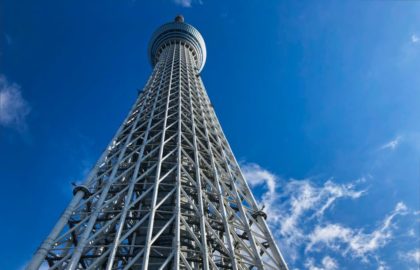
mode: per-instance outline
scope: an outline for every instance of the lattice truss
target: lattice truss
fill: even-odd
[[[266,224],[266,215],[256,203],[227,142],[197,71],[194,50],[181,41],[173,41],[164,46],[150,78],[125,121],[90,174],[85,184],[75,188],[73,199],[54,229],[38,251],[39,265],[32,269],[38,269],[40,262],[52,269],[175,269],[236,269],[240,270],[259,269],[288,269]]]

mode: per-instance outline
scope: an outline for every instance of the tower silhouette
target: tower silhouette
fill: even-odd
[[[206,48],[202,35],[181,16],[176,16],[175,21],[163,25],[154,32],[149,45],[149,56],[153,71],[145,87],[138,97],[127,117],[83,184],[75,187],[73,198],[48,236],[37,251],[26,270],[45,269],[119,269],[123,270],[170,269],[231,269],[235,270],[266,269],[285,270],[286,265],[265,220],[268,216],[257,204],[224,135],[203,84],[200,75],[206,60]]]

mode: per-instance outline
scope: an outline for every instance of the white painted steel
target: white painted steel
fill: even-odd
[[[156,31],[152,39],[149,52],[154,69],[143,91],[139,95],[129,114],[89,175],[84,185],[76,188],[75,196],[47,238],[35,254],[27,269],[36,270],[44,263],[51,269],[157,270],[170,269],[210,270],[219,269],[245,270],[254,269],[286,270],[287,266],[278,248],[262,213],[258,206],[233,154],[215,114],[199,74],[204,65],[206,54],[205,45],[200,33],[190,25],[179,21],[164,25]]]

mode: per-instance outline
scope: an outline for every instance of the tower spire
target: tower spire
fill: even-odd
[[[180,14],[176,16],[174,20],[176,22],[180,23],[184,23],[184,19],[183,15]]]
[[[83,184],[74,188],[74,196],[64,212],[29,264],[26,270],[47,269],[73,270],[86,269],[158,270],[165,269],[213,270],[218,269],[247,270],[251,269],[286,270],[287,266],[266,223],[267,214],[258,206],[233,154],[213,109],[201,78],[196,74],[203,69],[206,59],[206,46],[200,33],[192,26],[185,23],[182,16],[178,15],[175,20],[159,27],[152,36],[149,46],[149,59],[154,69],[149,80],[114,137]]]

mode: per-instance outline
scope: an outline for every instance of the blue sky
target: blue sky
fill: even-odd
[[[71,182],[81,181],[119,126],[137,96],[137,89],[143,87],[151,71],[147,58],[147,45],[153,30],[179,13],[200,30],[206,42],[209,57],[201,75],[228,139],[259,201],[270,210],[270,224],[291,269],[327,270],[340,269],[419,269],[420,261],[420,39],[420,1],[196,1],[192,0],[160,1],[19,1],[0,0],[0,199],[1,223],[0,269],[22,269],[71,198]]]

